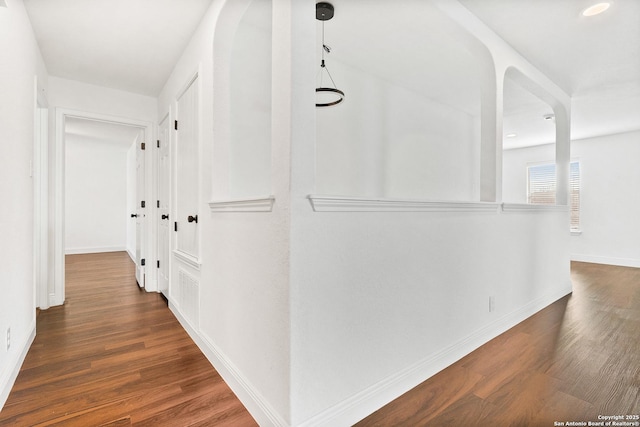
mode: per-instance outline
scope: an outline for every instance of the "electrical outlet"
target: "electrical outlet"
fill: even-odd
[[[11,329],[9,328],[7,328],[6,339],[6,344],[7,352],[10,348],[11,344]]]
[[[491,312],[495,311],[495,300],[494,296],[490,296],[489,299],[489,312]]]

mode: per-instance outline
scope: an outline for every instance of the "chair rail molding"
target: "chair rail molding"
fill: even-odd
[[[566,205],[551,205],[531,204],[509,203],[502,203],[502,211],[506,213],[515,212],[537,212],[541,213],[548,212],[568,212],[570,208]]]
[[[214,201],[209,202],[209,206],[212,213],[227,212],[271,212],[275,201],[275,196],[271,195],[265,197],[242,199],[233,199]]]
[[[497,213],[500,206],[500,203],[488,202],[462,201],[439,201],[407,199],[377,198],[367,198],[343,196],[309,195],[308,197],[314,211],[319,212],[474,212]]]

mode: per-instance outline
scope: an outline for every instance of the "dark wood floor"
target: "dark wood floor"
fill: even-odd
[[[640,412],[640,269],[581,263],[572,263],[573,294],[562,299],[493,340],[363,420],[356,426],[554,426],[554,422],[581,421],[598,421],[598,415],[638,416]]]
[[[39,312],[37,319],[37,335],[6,403],[0,414],[0,425],[31,426],[59,425],[70,426],[256,426],[253,419],[179,324],[160,295],[139,290],[135,280],[134,267],[126,252],[67,256],[66,305]]]
[[[255,425],[254,421],[174,318],[159,295],[139,291],[135,282],[133,265],[125,253],[69,256],[67,266],[67,302],[64,307],[51,308],[38,314],[37,336],[4,409],[0,413],[0,425],[124,426],[129,425],[167,426],[236,426]],[[640,415],[640,269],[574,263],[572,267],[573,293],[508,331],[360,422],[357,426],[553,426],[555,421],[597,421],[598,415]]]

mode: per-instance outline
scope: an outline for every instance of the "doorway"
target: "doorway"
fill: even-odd
[[[150,189],[151,156],[145,156],[146,140],[151,140],[153,135],[152,123],[142,121],[63,109],[56,110],[56,137],[55,144],[53,206],[54,216],[52,261],[54,273],[53,282],[50,287],[51,305],[62,305],[65,300],[65,254],[73,253],[107,252],[117,250],[127,250],[136,264],[136,277],[140,286],[150,291],[155,290],[156,281],[148,278],[145,273],[145,258],[149,258],[148,249],[154,247],[148,243],[152,233],[147,233],[153,216],[148,212],[153,206],[145,200],[152,197]],[[119,173],[110,170],[118,165],[122,166]]]

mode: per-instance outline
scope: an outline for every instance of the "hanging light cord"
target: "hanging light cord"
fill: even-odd
[[[324,57],[325,51],[330,54],[330,49],[325,43],[325,34],[324,27],[325,23],[326,22],[322,21],[322,54],[320,76],[320,87],[322,87],[322,69],[326,70],[327,73],[332,83],[334,88],[337,89],[337,87],[328,69],[325,64],[325,60]]]

